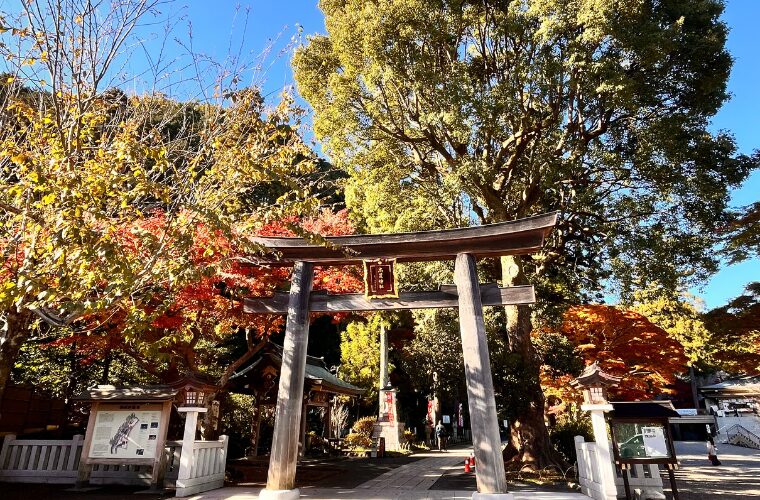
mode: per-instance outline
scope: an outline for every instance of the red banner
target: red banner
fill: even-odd
[[[386,392],[386,402],[388,413],[388,421],[392,424],[395,420],[394,410],[395,406],[393,404],[394,392]]]

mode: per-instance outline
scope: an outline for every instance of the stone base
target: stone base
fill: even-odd
[[[514,496],[510,493],[483,493],[475,492],[472,496],[472,500],[514,500]]]
[[[264,489],[260,491],[259,496],[259,500],[298,500],[300,497],[300,490],[296,488],[291,490],[274,490]]]
[[[385,443],[385,449],[389,451],[397,451],[401,450],[401,445],[403,441],[404,425],[403,423],[394,422],[393,424],[387,421],[380,421],[375,424],[372,436],[376,438],[384,437]]]

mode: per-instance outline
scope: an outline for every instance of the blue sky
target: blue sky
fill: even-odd
[[[315,0],[253,0],[247,3],[219,0],[212,2],[196,0],[187,4],[185,15],[191,22],[196,47],[217,58],[223,58],[231,46],[236,47],[244,38],[244,47],[251,55],[261,52],[271,40],[275,41],[265,72],[264,88],[267,93],[275,93],[293,83],[287,46],[293,36],[298,36],[300,26],[304,34],[324,32],[324,20]],[[741,151],[748,154],[760,146],[760,129],[758,125],[760,114],[760,102],[756,90],[760,81],[760,47],[757,41],[757,21],[760,17],[760,0],[728,0],[724,17],[731,30],[727,45],[735,61],[729,84],[732,97],[714,119],[713,128],[730,130],[735,136]],[[754,260],[731,266],[726,265],[707,283],[690,291],[703,299],[707,308],[713,308],[740,294],[747,282],[760,280],[760,262]],[[760,172],[756,172],[742,187],[733,193],[732,204],[736,206],[745,205],[760,200]],[[244,35],[242,31],[245,6],[249,7],[248,23]]]

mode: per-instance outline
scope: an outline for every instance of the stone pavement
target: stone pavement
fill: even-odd
[[[399,500],[467,499],[472,497],[473,491],[429,490],[446,472],[463,468],[463,462],[470,452],[469,448],[465,449],[461,448],[442,453],[435,451],[415,455],[421,459],[394,469],[361,484],[354,488],[301,488],[301,498],[319,500],[344,499]],[[219,499],[252,500],[257,498],[260,488],[228,487],[192,496],[193,500],[215,500]],[[515,493],[515,500],[583,500],[588,498],[578,493],[562,492],[544,492],[532,490]]]
[[[681,466],[676,472],[676,479],[680,500],[706,500],[710,499],[733,500],[742,500],[760,497],[760,451],[726,444],[718,444],[718,456],[723,465],[713,467],[707,460],[705,442],[699,442],[675,442],[675,449]],[[663,474],[663,483],[669,495],[669,484],[667,474]]]

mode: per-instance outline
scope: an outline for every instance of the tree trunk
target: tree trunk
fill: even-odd
[[[6,386],[10,379],[11,372],[20,349],[23,343],[27,338],[29,334],[28,326],[30,321],[31,313],[27,311],[19,313],[15,311],[10,311],[5,313],[5,324],[0,327],[0,402],[1,404]]]
[[[550,465],[564,465],[562,459],[554,450],[549,438],[548,430],[544,422],[544,396],[539,382],[540,362],[530,338],[532,327],[530,306],[506,306],[507,336],[511,352],[519,354],[524,363],[526,391],[530,400],[510,425],[511,430],[510,441],[505,451],[505,459],[519,462],[537,469],[541,469]],[[523,270],[522,258],[518,256],[509,256],[501,258],[503,287],[529,284]]]

